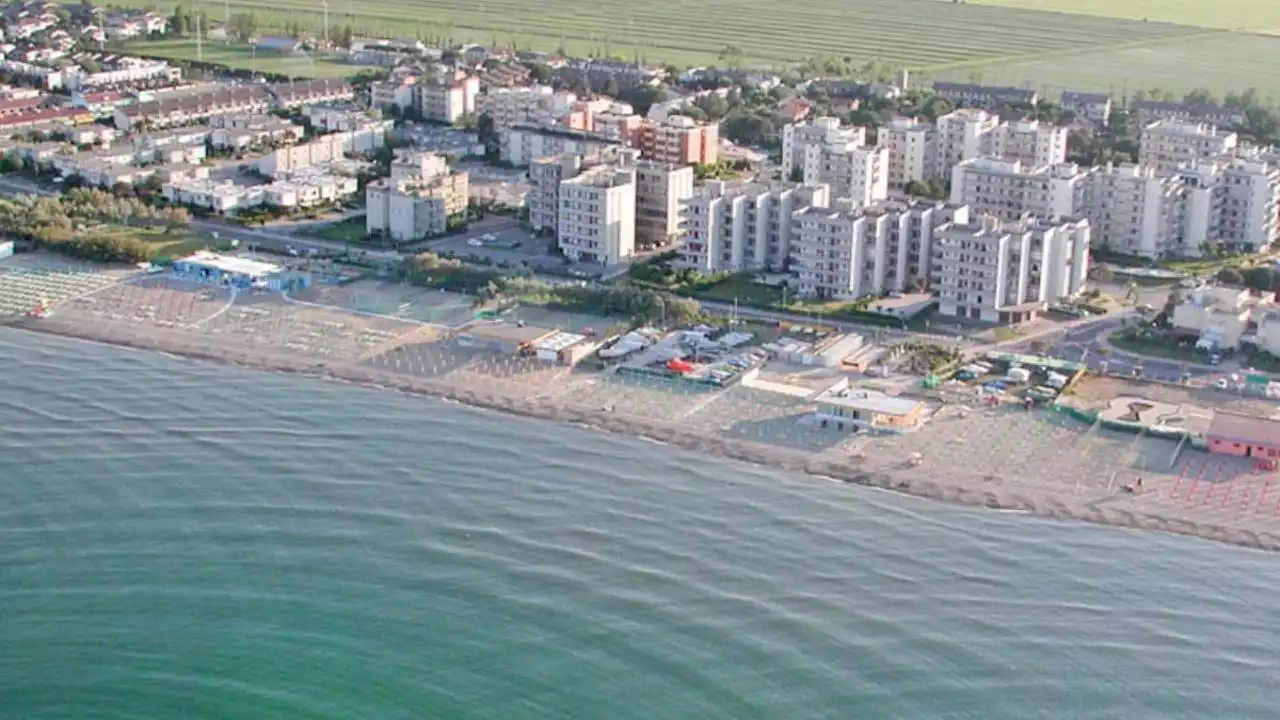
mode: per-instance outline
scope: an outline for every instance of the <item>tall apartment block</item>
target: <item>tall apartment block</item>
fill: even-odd
[[[936,229],[952,223],[969,221],[969,208],[932,203],[912,203],[885,202],[875,206],[838,210],[814,207],[799,210],[794,214],[795,238],[791,244],[790,269],[799,296],[829,299],[857,298],[865,295],[909,290],[921,281],[927,281],[931,273],[933,236]]]
[[[1086,177],[1078,211],[1092,222],[1092,243],[1121,253],[1157,258],[1170,253],[1182,254],[1183,247],[1186,181],[1179,177],[1155,174],[1154,169],[1140,166],[1126,165],[1097,168]]]
[[[643,160],[636,165],[636,207],[635,232],[637,244],[646,247],[657,247],[666,245],[680,238],[681,232],[681,211],[694,192],[695,175],[692,166]]]
[[[715,123],[700,123],[686,116],[670,116],[662,121],[645,120],[637,127],[632,144],[639,148],[644,158],[658,162],[685,165],[715,164],[718,160],[719,140],[719,126]]]
[[[1214,125],[1173,120],[1163,120],[1152,123],[1143,129],[1139,151],[1139,164],[1149,167],[1161,174],[1172,173],[1190,164],[1215,160],[1234,154],[1240,144],[1236,133],[1220,129]]]
[[[1067,128],[1043,123],[1033,120],[1025,120],[1001,125],[990,133],[989,154],[995,157],[1006,160],[1017,160],[1028,166],[1039,167],[1060,164],[1066,162],[1068,132]]]
[[[1085,174],[1072,164],[1028,168],[1018,161],[1007,161],[984,157],[965,161],[955,166],[952,170],[950,200],[952,204],[964,204],[970,206],[975,214],[993,216],[1003,221],[1016,221],[1027,215],[1042,217],[1063,217],[1075,214],[1082,193]]]
[[[935,234],[932,285],[937,295],[940,314],[1007,324],[1029,321],[1059,299],[1075,297],[1084,289],[1087,276],[1091,231],[1087,220],[1076,218],[1046,220],[1031,218],[1004,224],[997,217],[981,216],[966,222],[956,222],[940,227]]]
[[[951,174],[952,168],[963,162],[990,154],[991,134],[1000,124],[998,117],[981,109],[965,108],[937,118],[936,155],[934,166],[939,178],[948,178]]]
[[[1182,169],[1176,179],[1183,184],[1182,229],[1181,246],[1167,251],[1187,255],[1197,255],[1205,244],[1220,244],[1232,250],[1243,252],[1261,252],[1280,242],[1280,164],[1268,161],[1264,153],[1252,153],[1251,156],[1225,159],[1218,162],[1200,163]]]
[[[704,273],[758,271],[780,272],[786,269],[795,233],[793,213],[804,207],[826,207],[831,200],[828,187],[790,184],[769,185],[758,183],[712,181],[697,189],[682,209],[683,241],[679,249],[678,266]]]
[[[803,172],[810,147],[835,146],[850,147],[861,147],[866,145],[866,128],[858,126],[842,126],[839,118],[829,117],[819,117],[810,122],[791,123],[784,126],[782,133],[782,162],[781,167],[786,180],[798,171]]]
[[[889,148],[840,143],[836,144],[806,144],[802,179],[805,184],[825,184],[829,186],[833,198],[849,199],[857,205],[866,206],[887,199],[889,186]]]
[[[635,254],[636,174],[634,169],[607,164],[586,170],[575,177],[561,181],[559,188],[560,211],[558,217],[557,243],[560,250],[570,261],[614,265]]]
[[[479,79],[461,72],[453,72],[434,79],[423,79],[412,86],[413,103],[424,118],[447,123],[454,123],[464,115],[473,115],[476,110],[476,104],[479,93]]]
[[[466,211],[468,203],[469,176],[464,172],[450,172],[442,157],[426,153],[412,153],[401,156],[393,164],[393,176],[370,182],[366,187],[366,229],[369,234],[382,234],[396,241],[407,241],[444,233],[447,229],[450,217]]]
[[[888,181],[891,188],[900,189],[910,182],[923,182],[938,178],[935,166],[937,159],[937,129],[932,124],[921,122],[914,118],[894,118],[879,129],[878,145],[888,150]]]
[[[499,130],[518,125],[556,125],[579,130],[589,130],[591,126],[590,115],[574,93],[562,91],[556,91],[551,87],[535,85],[530,87],[494,88],[479,96],[476,106],[476,112],[490,117],[493,121],[495,129]]]
[[[617,102],[593,116],[593,129],[599,134],[627,145],[635,144],[640,128],[645,122],[644,118],[636,114],[631,104]]]
[[[692,168],[641,160],[637,149],[613,147],[586,156],[568,153],[537,159],[530,164],[530,188],[526,198],[532,230],[537,233],[559,235],[566,183],[590,172],[602,170],[633,174],[634,211],[632,215],[632,246],[637,243],[650,246],[665,245],[680,236],[680,209],[694,192],[694,174]],[[630,256],[631,250],[606,255],[606,265],[609,258]],[[593,212],[608,213],[610,208],[597,206]],[[573,208],[581,220],[584,208]]]
[[[501,132],[500,147],[500,159],[517,167],[526,167],[535,159],[566,153],[584,155],[595,154],[606,148],[620,145],[618,141],[593,133],[552,126],[530,126],[516,125]]]

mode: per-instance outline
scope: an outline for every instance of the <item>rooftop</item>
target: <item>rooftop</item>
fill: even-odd
[[[466,332],[476,338],[512,342],[523,344],[533,344],[553,336],[560,331],[547,328],[497,321],[489,323],[480,323],[467,327]]]
[[[918,400],[892,396],[874,391],[837,386],[822,391],[815,396],[814,402],[836,405],[848,408],[898,416],[906,415],[918,409],[923,403]]]
[[[248,258],[225,255],[208,251],[199,251],[191,255],[180,259],[180,262],[195,264],[210,267],[224,272],[255,277],[260,277],[277,273],[283,270],[281,266]]]
[[[1220,411],[1216,411],[1207,433],[1208,436],[1220,438],[1243,443],[1275,446],[1280,447],[1280,421],[1272,419]]]

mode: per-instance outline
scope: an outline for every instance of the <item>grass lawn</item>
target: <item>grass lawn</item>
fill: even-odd
[[[368,68],[301,52],[291,55],[255,52],[251,45],[225,44],[215,41],[205,41],[203,51],[204,62],[223,64],[231,68],[274,73],[294,77],[320,78],[349,76]],[[197,60],[197,48],[194,39],[167,39],[156,41],[143,41],[127,44],[127,50],[141,54],[177,60]]]
[[[196,234],[186,230],[178,230],[173,233],[166,233],[164,228],[148,228],[113,226],[94,228],[91,232],[96,235],[123,235],[147,242],[157,253],[153,262],[162,263],[176,257],[184,257],[204,248],[215,249],[226,248],[226,243],[213,240],[212,238]]]
[[[1105,50],[1091,49],[1075,53],[988,63],[924,73],[936,79],[967,81],[978,75],[983,83],[1008,85],[1038,89],[1054,97],[1063,89],[1110,92],[1118,97],[1132,94],[1135,90],[1156,88],[1179,95],[1196,88],[1208,88],[1219,98],[1228,91],[1241,91],[1255,86],[1262,97],[1280,97],[1280,74],[1275,71],[1280,55],[1280,36],[1246,33],[1220,32],[1164,42],[1155,42]]]
[[[760,306],[780,305],[782,298],[781,289],[754,282],[748,275],[730,275],[727,279],[692,292],[691,296],[701,300],[730,303],[736,300],[742,304]]]
[[[368,241],[366,221],[365,216],[360,216],[333,223],[309,226],[305,229],[304,234],[323,239],[342,242],[352,242],[359,243]]]
[[[336,0],[328,5],[331,28],[351,24],[359,35],[436,38],[553,51],[562,45],[570,55],[643,56],[646,61],[685,64],[716,63],[722,49],[730,45],[741,49],[745,63],[763,68],[819,55],[844,58],[858,64],[873,60],[895,66],[921,67],[965,61],[990,60],[1089,47],[1105,47],[1196,32],[1194,28],[1165,23],[1115,19],[930,0],[818,0],[784,12],[771,0],[666,0],[640,5],[624,0],[608,0],[585,4],[571,0],[488,0],[479,4],[449,0]],[[230,12],[253,11],[265,32],[295,21],[310,33],[322,27],[323,7],[312,0],[228,0]],[[152,5],[170,13],[178,0],[123,0],[126,6]]]

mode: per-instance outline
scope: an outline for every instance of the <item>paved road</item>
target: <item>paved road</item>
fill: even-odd
[[[1118,350],[1106,342],[1106,337],[1122,327],[1125,316],[1100,318],[1095,322],[1082,324],[1071,328],[1052,339],[1048,354],[1061,359],[1085,363],[1091,371],[1125,374],[1132,374],[1135,368],[1141,368],[1142,376],[1148,379],[1167,382],[1179,382],[1185,370],[1193,383],[1201,383],[1230,371],[1228,367],[1196,364],[1161,358],[1137,355]],[[1030,343],[1019,340],[1012,351],[1030,352]]]

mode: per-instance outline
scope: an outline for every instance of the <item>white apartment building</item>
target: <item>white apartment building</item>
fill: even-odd
[[[366,187],[366,230],[371,235],[380,234],[397,241],[409,241],[446,233],[450,218],[467,210],[469,186],[469,176],[465,171],[427,177],[409,177],[387,178],[368,183]]]
[[[448,123],[456,123],[463,115],[474,116],[476,110],[477,98],[480,92],[479,79],[459,72],[447,74],[438,78],[421,80],[412,86],[413,103],[423,118]]]
[[[725,272],[784,271],[788,265],[795,232],[793,216],[796,210],[808,207],[827,207],[831,201],[829,189],[824,185],[781,184],[773,186],[757,183],[712,181],[694,191],[681,212],[683,223],[683,241],[679,248],[677,266],[706,274]]]
[[[889,187],[889,150],[885,147],[869,147],[853,142],[830,144],[808,144],[804,146],[803,175],[802,180],[806,185],[821,184],[828,185],[833,198],[848,199],[859,206],[867,206],[887,199]]]
[[[1260,252],[1271,248],[1280,238],[1280,165],[1270,162],[1236,158],[1222,167],[1219,185],[1222,201],[1221,214],[1214,240],[1230,249],[1239,251]]]
[[[390,179],[403,179],[430,178],[449,174],[448,162],[445,156],[432,152],[413,150],[401,150],[394,153],[390,168]]]
[[[561,128],[549,127],[517,126],[504,130],[501,135],[500,159],[517,167],[529,166],[534,159],[563,154],[591,155],[598,153],[606,148],[619,145],[618,141],[595,134]]]
[[[1060,164],[1066,162],[1068,132],[1067,128],[1043,123],[1033,120],[1024,120],[1001,125],[990,133],[989,154],[1000,159],[1021,161],[1025,166],[1040,167]]]
[[[980,109],[972,108],[964,108],[936,118],[936,146],[937,154],[934,166],[939,178],[948,178],[955,166],[963,162],[990,154],[991,139],[990,134],[1000,126],[999,117]]]
[[[619,172],[632,170],[635,174],[635,203],[634,236],[637,243],[654,246],[665,245],[680,235],[680,209],[694,192],[694,173],[691,167],[641,160],[639,149],[611,147],[594,154],[585,156],[568,153],[536,159],[529,165],[530,188],[525,200],[532,229],[537,233],[558,233],[560,228],[561,188],[564,181],[575,178],[583,173],[602,168],[610,168]]]
[[[1234,154],[1239,145],[1238,135],[1233,132],[1222,130],[1213,125],[1173,120],[1163,120],[1152,123],[1143,129],[1139,151],[1139,164],[1152,168],[1158,173],[1167,174],[1194,163],[1211,161]]]
[[[1185,181],[1180,177],[1158,174],[1151,168],[1130,165],[1110,166],[1095,169],[1085,179],[1078,209],[1079,214],[1089,219],[1092,227],[1092,244],[1122,253],[1156,259],[1168,254],[1182,254],[1183,222],[1185,211]]]
[[[303,168],[331,163],[343,159],[347,153],[362,153],[382,147],[385,143],[387,132],[395,125],[391,120],[371,122],[354,131],[346,131],[317,136],[310,142],[277,149],[259,159],[257,167],[259,172],[270,177],[276,177]]]
[[[922,122],[914,118],[894,118],[879,130],[878,145],[888,150],[888,181],[891,188],[900,189],[910,182],[924,182],[938,177],[935,167],[937,159],[937,130],[934,125]]]
[[[494,88],[479,96],[476,106],[477,113],[487,115],[492,118],[495,129],[499,130],[516,125],[547,125],[558,124],[559,120],[574,111],[578,98],[571,92],[557,91],[547,86],[536,85],[528,87]]]
[[[1075,214],[1080,201],[1086,176],[1076,165],[1070,164],[1031,168],[1018,161],[1007,161],[983,157],[962,162],[952,169],[950,200],[952,204],[969,205],[975,214],[995,216],[1003,221],[1017,221],[1027,214],[1042,217],[1063,217]]]
[[[634,255],[635,246],[636,194],[636,170],[604,165],[581,173],[575,177],[561,181],[559,189],[560,206],[557,236],[558,247],[568,260],[612,266]]]
[[[866,145],[866,128],[858,126],[842,126],[839,118],[829,117],[819,117],[810,122],[791,123],[784,126],[782,133],[782,169],[784,180],[805,169],[810,147],[836,146],[845,147],[861,147]]]
[[[929,203],[911,204],[892,202],[869,207],[840,210],[812,207],[796,211],[792,217],[796,232],[791,247],[789,267],[798,296],[827,299],[848,299],[909,290],[929,277],[934,231],[953,222],[968,222],[968,208]]]
[[[932,285],[938,299],[941,314],[1006,324],[1024,322],[1033,318],[1054,302],[1078,295],[1084,288],[1087,277],[1090,240],[1089,222],[1083,219],[1042,220],[1031,218],[1004,225],[996,217],[982,216],[973,222],[944,225],[935,234]]]

